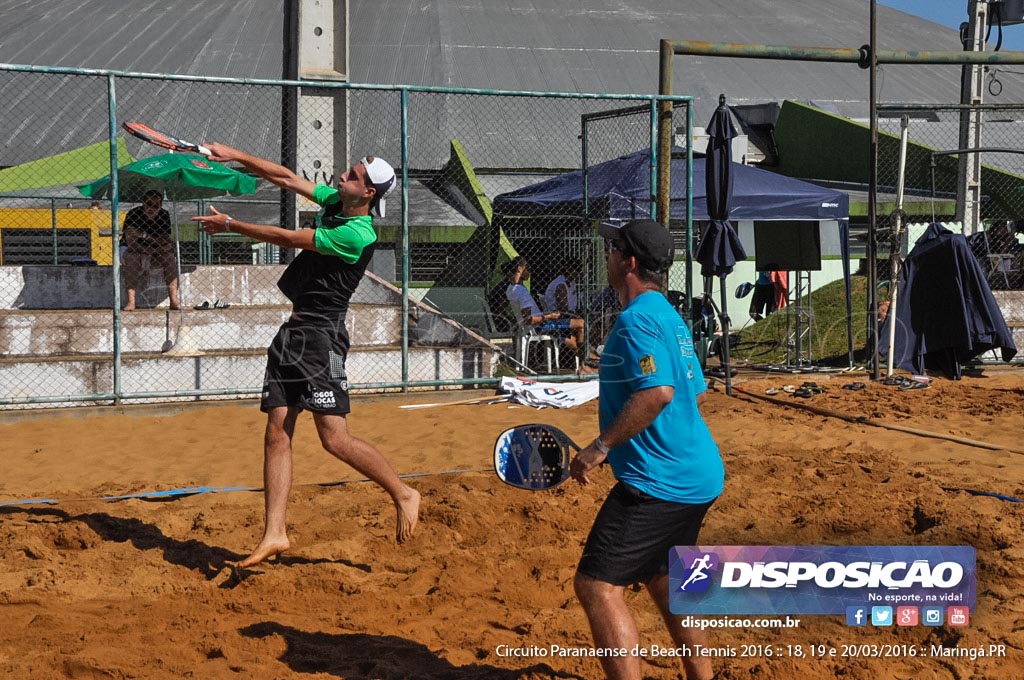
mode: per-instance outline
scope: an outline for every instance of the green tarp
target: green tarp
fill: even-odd
[[[427,187],[476,226],[481,227],[491,224],[493,214],[491,204],[476,176],[475,171],[459,141],[452,138],[450,142],[450,158],[444,168],[433,178],[424,182]]]
[[[440,174],[440,178],[428,182],[428,186],[462,214],[477,225],[475,232],[465,243],[463,257],[456,258],[438,277],[434,284],[435,288],[452,287],[477,287],[488,288],[499,283],[503,278],[501,271],[503,264],[518,255],[501,228],[493,226],[491,203],[479,182],[474,169],[459,142],[453,139],[451,143],[450,159]]]
[[[79,184],[110,173],[110,151],[108,142],[101,142],[0,170],[0,195],[55,186]],[[133,162],[134,158],[130,155],[123,139],[118,138],[117,143],[119,167]]]
[[[504,264],[518,255],[501,228],[492,223],[492,207],[461,144],[452,139],[449,161],[438,175],[424,184],[477,227],[463,245],[461,256],[455,258],[439,275],[423,300],[436,306],[457,322],[486,334],[492,331],[487,317],[498,310],[489,310],[488,295],[492,288],[501,287],[504,277],[501,270]]]

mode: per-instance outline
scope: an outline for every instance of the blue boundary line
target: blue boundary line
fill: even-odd
[[[1024,503],[1024,499],[1020,499],[1015,497],[998,493],[964,488],[948,487],[943,487],[943,490],[953,492],[965,492],[974,496],[980,496],[993,497],[1003,501],[1019,503]]]
[[[263,487],[231,486],[200,486],[142,492],[131,494],[67,499],[39,498],[0,502],[0,508],[39,505],[56,505],[62,503],[69,503],[95,501],[117,502],[132,499],[161,501],[172,500],[205,493],[225,493],[241,491],[262,491]],[[402,479],[469,473],[480,473],[493,472],[489,469],[455,469],[439,472],[413,473],[398,475]],[[343,480],[331,482],[317,482],[294,485],[298,487],[308,487],[313,486],[328,487],[339,486],[370,481],[367,477],[353,480]]]
[[[0,508],[26,506],[95,501],[115,502],[134,499],[143,500],[172,500],[205,493],[226,493],[242,491],[262,491],[263,487],[231,486],[200,486],[135,493],[131,494],[67,499],[39,498],[0,502]],[[1024,503],[1024,499],[993,492],[962,488],[942,487],[946,492],[964,492],[974,496],[991,497],[1008,502]],[[470,473],[484,473],[493,471],[489,469],[454,469],[440,472],[410,473],[398,476],[403,479],[434,476]],[[320,486],[325,488],[369,481],[366,477],[354,480],[342,480],[331,482],[317,482],[294,485],[298,487]]]

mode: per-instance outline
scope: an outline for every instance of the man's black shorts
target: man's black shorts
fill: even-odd
[[[265,412],[275,407],[294,406],[317,413],[343,415],[351,412],[345,365],[348,346],[347,338],[339,336],[333,328],[297,324],[290,322],[282,326],[268,350],[268,359],[261,400],[261,410]]]
[[[580,573],[603,582],[621,586],[650,582],[656,575],[668,573],[668,550],[675,545],[696,545],[703,519],[712,502],[696,505],[675,503],[655,498],[629,485],[619,482],[609,494],[597,516],[586,543],[578,568]]]

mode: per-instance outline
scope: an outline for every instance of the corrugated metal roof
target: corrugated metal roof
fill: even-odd
[[[855,48],[868,41],[869,4],[864,0],[687,0],[352,0],[350,10],[350,75],[353,82],[576,92],[656,93],[659,38]],[[282,3],[271,0],[132,0],[35,0],[0,0],[0,62],[239,77],[278,78],[282,73]],[[460,138],[477,166],[571,166],[579,164],[578,133],[580,112],[613,108],[607,101],[559,107],[540,102],[435,96],[419,98],[410,125],[414,167],[437,168],[447,160],[447,139]],[[678,56],[674,62],[674,93],[697,97],[695,123],[701,126],[723,91],[733,105],[787,99],[812,100],[855,118],[867,117],[868,73],[852,65]],[[198,139],[218,139],[276,158],[280,138],[277,93],[252,88],[243,96],[229,86],[165,84],[122,85],[118,92],[120,114]],[[31,76],[0,77],[0,167],[104,139],[106,104],[103,79],[55,82]],[[959,99],[959,66],[884,66],[879,79],[880,101],[954,102]],[[879,48],[959,50],[958,32],[886,7],[878,7]],[[351,105],[353,152],[372,146],[391,158],[398,154],[398,119],[389,100],[354,95]],[[1024,101],[1024,78],[1008,73],[1000,75],[1004,88],[999,101]],[[383,119],[381,101],[389,101]]]
[[[590,0],[583,2],[507,0],[497,1],[416,2],[412,0],[391,0],[386,3],[352,3],[352,80],[479,88],[622,93],[654,93],[658,86],[658,42],[660,38],[855,48],[868,42],[869,4],[863,0],[840,0],[824,3],[801,0],[691,0],[683,4],[666,0]],[[674,93],[696,97],[694,120],[698,126],[708,117],[722,92],[732,104],[752,104],[789,99],[815,102],[850,118],[868,117],[869,73],[853,65],[679,56],[674,60]],[[445,112],[432,119],[443,126],[433,134],[460,138],[479,165],[536,165],[539,148],[552,163],[571,166],[578,162],[570,150],[561,150],[565,131],[540,111],[516,112],[513,125],[501,125],[481,102],[448,100]],[[879,101],[954,103],[960,99],[959,66],[882,66],[877,83]],[[961,50],[957,31],[886,7],[878,7],[879,49]],[[1024,79],[1007,73],[1001,101],[1024,101]],[[423,66],[423,35],[438,37],[436,57],[442,73]],[[387,82],[385,69],[373,68],[389,54],[399,78]],[[615,108],[606,102],[597,107],[580,106],[569,123],[576,131],[580,111]],[[444,161],[443,147],[436,156],[418,159],[427,168]],[[489,131],[478,130],[481,121],[494,121]]]
[[[0,62],[245,78],[281,78],[283,20],[279,4],[262,0],[206,0],[202,3],[173,0],[84,0],[80,2],[0,0]],[[59,78],[28,74],[0,74],[0,165],[13,165],[107,138],[106,81],[102,78]],[[279,120],[270,120],[265,111],[251,121],[218,113],[217,87],[199,84],[144,83],[140,81],[120,81],[117,93],[118,108],[122,119],[144,120],[158,129],[174,130],[180,135],[198,139],[251,140],[246,147],[267,150],[279,146]],[[234,99],[232,107],[246,104]]]
[[[408,84],[625,93],[656,92],[659,38],[856,48],[868,41],[869,4],[863,0],[840,0],[823,4],[804,0],[691,0],[685,3],[656,0],[565,2],[526,2],[519,0],[480,2],[416,2],[412,0],[392,0],[386,3],[354,2],[352,10],[353,80],[379,83],[381,74],[357,59],[366,47],[385,47],[394,52],[394,61],[417,63],[422,56],[409,47],[423,44],[418,35],[437,33],[443,52],[451,52],[451,66],[444,81],[403,81]],[[867,73],[852,65],[788,63],[715,58],[677,57],[675,92],[716,99],[718,91],[726,91],[736,103],[790,98],[867,100]],[[881,6],[878,10],[879,48],[960,50],[957,31]],[[935,101],[958,67],[924,67],[912,77],[899,76],[890,86],[919,93],[915,100]],[[373,25],[373,30],[359,30],[363,25]]]

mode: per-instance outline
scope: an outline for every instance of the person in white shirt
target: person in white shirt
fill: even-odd
[[[544,296],[544,303],[546,311],[574,314],[578,314],[578,295],[577,288],[582,270],[582,262],[577,258],[571,257],[563,261],[562,268],[563,273],[551,281],[547,287]]]
[[[529,291],[523,283],[531,278],[527,260],[520,256],[506,264],[505,271],[508,278],[506,297],[510,304],[511,310],[522,325],[535,327],[541,333],[555,333],[565,336],[563,343],[565,347],[574,351],[583,363],[586,358],[584,350],[584,321],[580,318],[569,318],[558,312],[543,312],[537,304]]]

